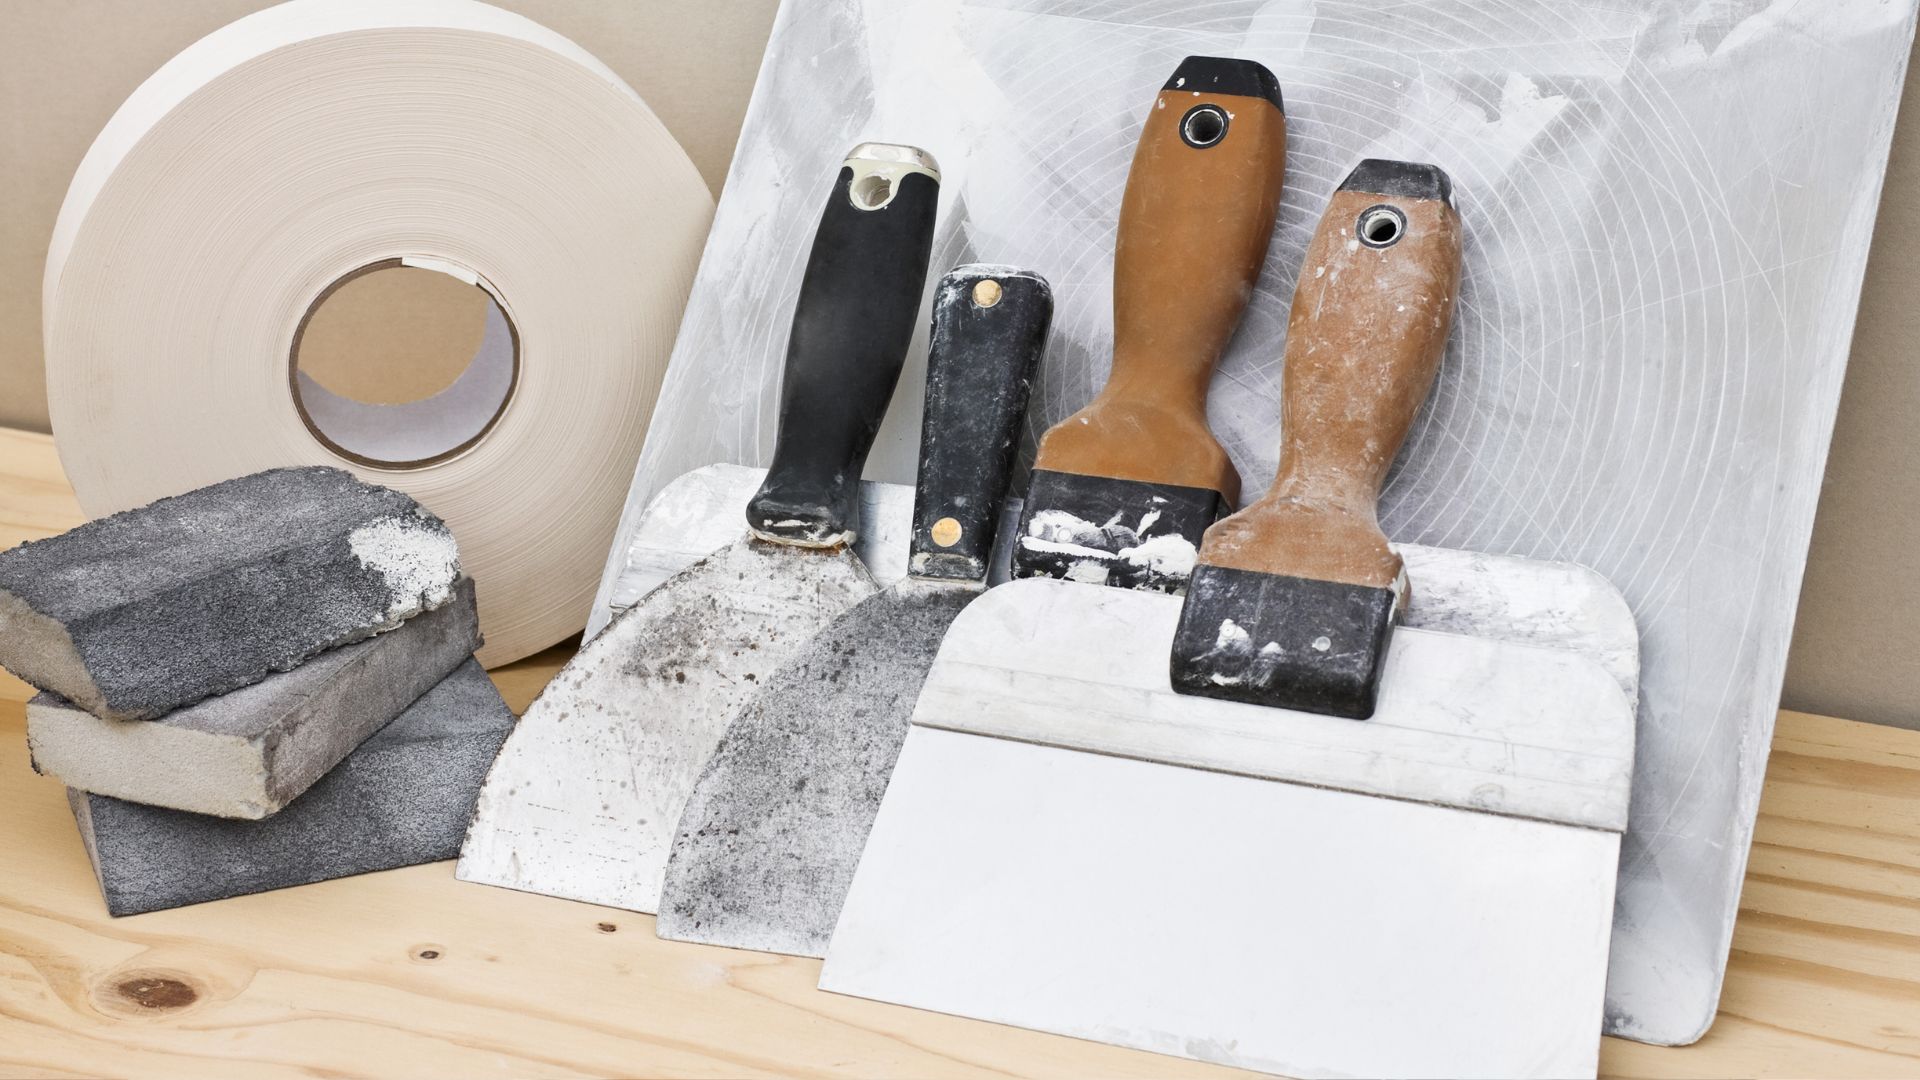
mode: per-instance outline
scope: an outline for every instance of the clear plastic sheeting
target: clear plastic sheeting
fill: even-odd
[[[1269,260],[1243,324],[1212,386],[1210,418],[1256,496],[1275,472],[1281,359],[1294,275],[1329,192],[1363,156],[1434,161],[1452,174],[1468,240],[1456,324],[1437,386],[1384,493],[1382,521],[1396,541],[1587,563],[1627,595],[1643,636],[1643,679],[1633,801],[1622,863],[1606,1024],[1611,1033],[1666,1044],[1697,1039],[1714,1014],[1757,805],[1799,586],[1913,25],[1915,0],[1588,2],[1497,0],[1377,4],[1359,0],[995,2],[811,0],[781,10],[589,630],[604,624],[640,509],[673,476],[713,461],[764,465],[774,438],[780,368],[797,281],[839,157],[863,139],[899,140],[929,149],[943,166],[943,214],[930,279],[971,260],[1022,264],[1051,279],[1058,310],[1029,421],[1028,439],[1090,399],[1108,371],[1112,253],[1118,205],[1145,108],[1185,54],[1257,58],[1280,77],[1290,126],[1287,189]],[[917,342],[867,476],[913,481],[925,342]]]

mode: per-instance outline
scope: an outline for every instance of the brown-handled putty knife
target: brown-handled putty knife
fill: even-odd
[[[1372,716],[1392,624],[1406,606],[1408,583],[1402,559],[1390,546],[1376,519],[1376,502],[1383,481],[1434,381],[1449,331],[1460,274],[1461,230],[1446,172],[1432,165],[1370,159],[1356,167],[1335,193],[1305,256],[1290,315],[1283,372],[1282,446],[1277,477],[1266,496],[1207,530],[1187,594],[1171,657],[1171,682],[1179,692],[1356,718]]]
[[[935,292],[920,462],[907,578],[850,609],[784,665],[732,723],[688,799],[668,862],[656,926],[660,937],[799,955],[822,956],[928,669],[951,621],[983,592],[1033,374],[1050,324],[1052,301],[1048,284],[1036,274],[1011,267],[972,265],[948,273]]]
[[[1034,577],[992,588],[956,616],[928,673],[828,948],[820,986],[829,990],[1288,1075],[1590,1077],[1596,1068],[1617,869],[1632,772],[1638,634],[1623,599],[1604,579],[1582,567],[1386,543],[1372,522],[1377,485],[1432,377],[1458,275],[1459,230],[1438,169],[1368,161],[1335,193],[1297,282],[1285,371],[1288,453],[1276,494],[1208,534],[1204,563],[1266,576],[1250,601],[1197,575],[1187,598]],[[1175,692],[1168,670],[1220,646],[1228,619],[1252,637],[1262,704]],[[1318,667],[1350,625],[1371,633],[1394,614],[1405,560],[1403,623],[1368,666]],[[1363,699],[1379,668],[1370,722],[1264,704],[1271,686],[1311,687],[1310,704]],[[1212,688],[1245,676],[1247,649],[1204,661]],[[1379,590],[1351,609],[1291,580]],[[1196,652],[1174,652],[1183,609],[1209,619]],[[1231,531],[1270,512],[1285,519],[1268,533]],[[1214,541],[1222,529],[1245,545],[1223,553]]]
[[[1202,533],[1238,500],[1240,477],[1206,423],[1205,400],[1212,372],[1243,314],[1267,253],[1284,178],[1285,121],[1279,84],[1267,68],[1251,60],[1195,56],[1185,59],[1160,91],[1144,125],[1121,204],[1114,262],[1114,353],[1108,383],[1090,404],[1050,429],[1040,441],[1013,559],[1014,577],[1040,576],[1173,592],[1185,586]]]
[[[483,788],[456,873],[463,879],[649,912],[655,909],[673,831],[696,777],[738,708],[788,656],[841,613],[878,589],[851,544],[858,534],[860,473],[903,366],[923,295],[939,186],[934,159],[913,147],[863,143],[842,162],[821,216],[795,305],[781,387],[777,437],[766,477],[748,505],[739,539],[669,578],[587,643],[534,702],[504,747]]]

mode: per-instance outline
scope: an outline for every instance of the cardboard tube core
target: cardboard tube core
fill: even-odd
[[[475,272],[443,260],[402,256],[368,264],[339,277],[313,300],[295,331],[289,353],[289,386],[298,414],[313,437],[330,452],[362,466],[399,470],[422,468],[457,457],[482,441],[507,411],[520,377],[519,333],[499,293]],[[445,282],[421,281],[422,272],[450,278]],[[477,290],[479,298],[460,295],[463,287]],[[417,388],[424,383],[433,388],[422,395]],[[412,334],[400,334],[399,319]]]

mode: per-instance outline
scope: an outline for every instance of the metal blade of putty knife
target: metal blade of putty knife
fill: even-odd
[[[588,642],[533,703],[504,747],[481,793],[456,873],[459,878],[647,912],[654,911],[675,825],[696,777],[737,709],[791,651],[878,587],[854,552],[862,468],[901,371],[924,289],[938,194],[938,171],[930,155],[910,147],[863,143],[843,162],[820,220],[796,302],[780,396],[778,432],[770,468],[747,508],[747,534],[665,581]]]
[[[1163,667],[1181,604],[1151,593],[1028,579],[992,589],[957,618],[932,668],[834,932],[819,985],[829,991],[1292,1076],[1592,1076],[1598,1047],[1614,884],[1631,774],[1633,709],[1616,680],[1585,654],[1405,628],[1394,637],[1377,715],[1369,723],[1173,693]],[[1560,569],[1542,565],[1537,580],[1516,560],[1501,568],[1516,593],[1532,595]]]
[[[1173,592],[1183,588],[1204,530],[1236,503],[1239,475],[1206,423],[1205,400],[1211,375],[1245,308],[1267,253],[1283,183],[1286,127],[1279,84],[1264,66],[1249,60],[1196,56],[1185,59],[1158,94],[1141,134],[1121,205],[1114,258],[1114,350],[1109,381],[1089,405],[1049,429],[1039,444],[1013,562],[1015,577],[1043,576]]]
[[[1407,579],[1401,557],[1392,550],[1375,517],[1380,487],[1428,394],[1444,351],[1460,276],[1461,231],[1447,174],[1432,165],[1370,159],[1356,167],[1336,192],[1307,251],[1291,309],[1283,368],[1282,445],[1276,480],[1263,498],[1212,527],[1204,538],[1171,654],[1171,682],[1179,692],[1364,719],[1372,714],[1392,626],[1406,602]]]
[[[1039,275],[1008,267],[972,265],[949,272],[936,289],[909,577],[850,609],[777,671],[731,724],[688,799],[668,861],[656,928],[662,938],[822,957],[928,668],[951,621],[983,591],[1017,446],[1017,433],[1052,314],[1051,290]]]
[[[831,944],[820,985],[830,990],[1292,1075],[1453,1076],[1591,1075],[1596,1066],[1614,886],[1631,776],[1637,639],[1625,601],[1591,571],[1499,556],[1420,558],[1409,594],[1460,606],[1431,622],[1454,632],[1401,629],[1383,648],[1371,722],[1176,692],[1176,631],[1204,593],[1197,577],[1187,599],[1033,579],[995,589],[956,618],[930,672]],[[1289,340],[1286,421],[1325,429],[1317,463],[1349,455],[1341,511],[1360,506],[1372,524],[1371,454],[1391,456],[1424,389],[1452,299],[1458,224],[1430,186],[1408,191],[1409,171],[1368,164],[1337,193],[1297,287],[1294,320],[1361,323],[1335,345],[1306,333]],[[1399,555],[1336,513],[1295,521],[1285,542],[1319,539],[1399,568]],[[1290,367],[1302,348],[1360,353],[1347,363],[1318,356]],[[1334,409],[1295,411],[1306,389],[1340,402]],[[1387,259],[1431,260],[1425,276],[1380,265]],[[1338,274],[1349,287],[1322,294],[1315,283]],[[1330,245],[1343,259],[1316,276]]]

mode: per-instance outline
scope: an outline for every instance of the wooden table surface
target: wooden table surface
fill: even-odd
[[[1118,1077],[1229,1074],[1225,1069],[824,993],[814,988],[819,962],[656,940],[649,916],[454,881],[447,862],[116,920],[106,916],[58,783],[30,772],[24,746],[23,685],[0,673],[0,1075],[242,1077],[309,1075],[437,1077],[850,1075],[865,1076],[1029,1075]],[[1619,1076],[1920,1076],[1920,734],[1803,714],[1781,713],[1718,1023],[1692,1048],[1657,1048],[1609,1039],[1602,1048],[1602,1073]],[[68,528],[81,518],[46,438],[0,430],[0,548]],[[521,711],[569,653],[562,647],[493,673],[515,712]]]

